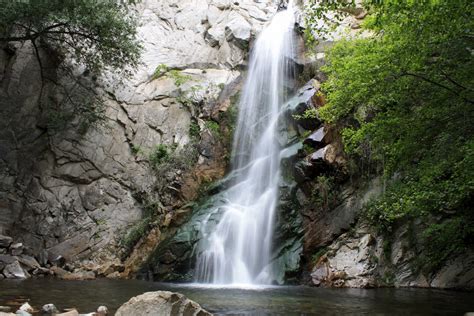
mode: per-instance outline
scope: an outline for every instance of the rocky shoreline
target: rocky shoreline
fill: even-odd
[[[203,309],[199,304],[185,297],[184,295],[167,291],[156,291],[154,292],[147,292],[137,296],[133,297],[119,308],[115,314],[117,316],[127,316],[131,315],[138,316],[154,315],[155,316],[180,316],[184,315],[211,316],[212,314]],[[24,316],[40,315],[63,316],[104,316],[109,315],[109,309],[105,306],[99,306],[96,311],[87,313],[81,313],[75,308],[67,308],[61,311],[53,304],[49,303],[44,305],[40,308],[30,305],[27,301],[18,307],[15,313],[11,313],[15,308],[8,306],[0,306],[0,316],[11,316],[15,315]]]
[[[46,251],[41,252],[39,255],[35,255],[26,247],[21,243],[14,241],[12,237],[0,235],[0,279],[27,279],[33,277],[43,277],[50,276],[65,280],[91,280],[99,277],[118,278],[120,273],[124,271],[124,265],[118,262],[111,262],[104,266],[99,266],[91,262],[80,264],[73,264],[68,262],[61,256],[52,256]]]

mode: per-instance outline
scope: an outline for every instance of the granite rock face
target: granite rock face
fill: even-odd
[[[191,142],[190,129],[192,122],[197,122],[203,130],[204,121],[227,86],[235,85],[240,76],[239,67],[245,65],[248,48],[254,36],[276,10],[276,5],[269,1],[256,2],[248,0],[236,2],[211,0],[185,1],[170,0],[162,1],[144,0],[134,8],[140,19],[139,35],[144,44],[143,62],[131,78],[121,81],[113,74],[106,74],[96,82],[96,88],[104,98],[106,125],[80,133],[74,127],[57,133],[50,129],[47,113],[38,103],[40,97],[59,102],[64,97],[52,83],[42,83],[38,64],[30,45],[0,46],[0,234],[7,234],[23,244],[24,250],[38,259],[51,262],[62,256],[67,262],[77,262],[84,259],[92,260],[99,265],[116,260],[118,244],[126,232],[143,217],[145,199],[155,188],[157,179],[151,170],[147,157],[156,145],[163,144],[170,147],[184,148]],[[156,79],[152,76],[159,65],[176,70],[188,78],[186,83],[178,87],[173,78],[165,73]],[[169,192],[160,195],[161,203],[159,212],[166,213],[172,211],[174,206]],[[204,165],[217,157],[199,156],[198,164]],[[54,64],[44,49],[41,53],[45,65]],[[2,245],[12,242],[2,237],[0,241]],[[183,201],[192,194],[176,198]],[[183,177],[178,174],[178,181],[184,182]],[[191,106],[182,99],[190,100]]]

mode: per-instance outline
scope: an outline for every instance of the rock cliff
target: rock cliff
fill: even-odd
[[[196,196],[200,184],[222,176],[226,167],[224,146],[212,146],[221,143],[219,121],[230,106],[229,96],[236,93],[251,41],[278,6],[270,1],[241,1],[213,0],[159,1],[143,0],[135,9],[140,18],[139,36],[144,45],[143,62],[130,78],[116,78],[112,73],[100,78],[88,78],[87,73],[79,68],[75,77],[82,82],[88,82],[102,96],[105,106],[105,124],[85,131],[74,121],[60,132],[50,126],[66,118],[52,117],[39,101],[60,105],[67,97],[53,82],[44,82],[31,46],[5,45],[0,50],[0,127],[0,232],[22,242],[26,253],[39,257],[42,253],[51,262],[60,257],[71,263],[81,262],[97,269],[103,263],[118,262],[123,253],[123,241],[134,227],[142,223],[150,209],[160,223],[170,220],[171,214]],[[193,156],[191,162],[182,161],[167,168],[153,168],[151,159],[159,144],[174,159],[184,156]],[[44,46],[40,53],[50,75],[61,81],[61,69],[55,69],[55,55]],[[139,238],[135,238],[128,247],[133,247]]]

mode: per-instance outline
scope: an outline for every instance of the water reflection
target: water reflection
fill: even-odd
[[[109,310],[114,311],[122,304],[132,297],[148,291],[167,290],[179,292],[198,302],[205,308],[217,315],[240,316],[262,316],[279,315],[298,316],[323,315],[462,315],[466,312],[474,310],[474,293],[434,290],[412,289],[325,289],[305,287],[254,287],[246,289],[210,287],[191,285],[165,284],[130,280],[63,281],[49,279],[37,280],[15,281],[0,280],[0,305],[5,305],[6,302],[19,297],[30,300],[31,305],[38,306],[51,302],[61,308],[76,307],[82,312],[92,311],[102,304],[108,306]]]

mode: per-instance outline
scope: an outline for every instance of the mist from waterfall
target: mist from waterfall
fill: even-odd
[[[222,217],[217,224],[209,225],[205,222],[200,230],[203,235],[197,251],[196,275],[198,282],[218,284],[270,284],[273,280],[271,260],[275,215],[278,199],[278,186],[280,175],[280,156],[281,146],[279,142],[277,125],[280,117],[280,109],[286,98],[289,80],[291,76],[291,61],[295,53],[294,44],[294,15],[293,6],[290,0],[287,10],[278,12],[267,27],[259,35],[251,52],[249,69],[239,105],[239,115],[234,137],[232,166],[234,179],[231,186],[225,193],[226,198],[225,202],[215,206],[214,211],[222,212]]]

